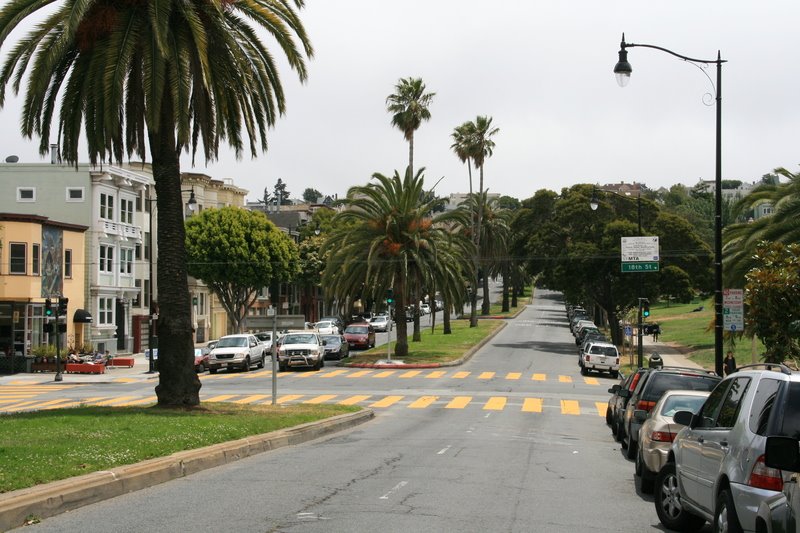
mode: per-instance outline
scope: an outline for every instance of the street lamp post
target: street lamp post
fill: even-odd
[[[643,338],[642,309],[642,287],[641,278],[637,277],[637,284],[638,303],[637,312],[637,367],[643,368],[643,347],[642,342]],[[641,186],[636,197],[637,211],[638,236],[643,236],[642,231],[641,196]],[[597,188],[594,188],[592,197],[590,201],[590,206],[592,210],[596,210],[599,205],[599,201],[597,197]],[[605,193],[613,194],[616,196],[629,200],[632,199],[628,196],[620,194],[614,191],[604,190]],[[640,275],[643,273],[636,273]]]
[[[718,375],[723,375],[723,337],[722,294],[722,225],[721,215],[722,209],[721,184],[722,177],[721,136],[722,96],[722,64],[727,61],[722,59],[719,51],[716,59],[709,60],[697,59],[685,56],[659,46],[643,44],[626,43],[623,33],[618,56],[618,61],[614,68],[618,84],[624,88],[630,78],[633,69],[627,59],[627,48],[641,47],[659,50],[694,64],[716,65],[716,101],[715,194],[714,258],[715,274],[715,370]]]

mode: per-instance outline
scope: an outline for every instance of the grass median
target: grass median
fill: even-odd
[[[150,407],[81,407],[4,415],[0,419],[0,493],[11,491],[168,455],[181,451],[194,449],[286,428],[360,410],[356,407],[335,405],[249,406],[224,403],[207,403],[196,409],[179,410]]]

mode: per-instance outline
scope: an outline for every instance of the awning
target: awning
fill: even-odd
[[[83,309],[76,309],[73,318],[73,323],[92,323],[92,315],[87,311]]]

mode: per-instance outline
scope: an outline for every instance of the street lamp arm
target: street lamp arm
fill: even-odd
[[[621,49],[625,50],[626,48],[639,47],[649,48],[659,50],[667,53],[686,61],[707,64],[718,64],[727,62],[727,60],[723,60],[720,58],[718,52],[718,58],[714,60],[708,60],[692,58],[675,52],[660,46],[647,44],[625,43],[623,34],[623,40],[621,43]]]

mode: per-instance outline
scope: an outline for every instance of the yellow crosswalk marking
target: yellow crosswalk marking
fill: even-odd
[[[500,410],[504,409],[507,401],[507,397],[490,397],[482,409],[487,410]]]
[[[297,373],[294,374],[298,379],[303,378],[309,378],[318,374],[317,373],[316,371],[305,371],[307,372]]]
[[[399,378],[409,378],[414,377],[420,374],[421,374],[422,370],[410,370],[400,375]]]
[[[546,374],[540,373],[536,373],[534,374],[533,375],[532,380],[537,381],[546,381]]]
[[[270,377],[273,371],[269,370],[261,370],[254,372],[249,372],[241,377],[245,379],[250,379]]]
[[[242,376],[242,373],[238,372],[232,372],[228,371],[226,374],[222,375],[217,375],[216,378],[221,380],[224,379],[230,379],[240,377]]]
[[[591,377],[585,377],[584,380],[585,384],[592,385],[599,385],[599,382],[597,378]]]
[[[438,396],[422,396],[407,406],[410,408],[416,409],[420,409],[428,407],[438,399]]]
[[[471,401],[473,397],[467,396],[457,396],[446,405],[445,408],[454,409],[462,409],[466,407]]]
[[[344,369],[338,369],[333,371],[325,373],[319,377],[325,378],[329,378],[337,376],[348,372],[348,370]]]
[[[276,400],[276,404],[281,404],[296,400],[301,398],[305,395],[284,395]]]
[[[250,404],[268,397],[268,395],[262,394],[258,394],[254,395],[251,395],[244,398],[233,401],[232,403],[239,404]]]
[[[607,403],[601,402],[595,402],[595,405],[599,416],[605,417],[606,412],[608,405]]]
[[[478,379],[490,379],[494,377],[495,376],[495,372],[482,372],[478,377]]]
[[[347,376],[349,378],[355,378],[362,377],[369,374],[373,372],[372,370],[361,370],[353,373]]]
[[[460,371],[453,375],[454,380],[455,379],[463,379],[470,375],[471,372],[464,371]]]
[[[112,382],[117,383],[131,383],[136,382],[139,380],[135,378],[116,378],[112,380]]]
[[[130,400],[137,398],[136,396],[120,396],[122,397],[111,398],[104,401],[98,402],[93,405],[100,406],[108,406],[122,402]]]
[[[379,408],[384,407],[388,407],[396,403],[401,400],[402,400],[403,396],[388,396],[380,400],[371,404],[370,407],[375,407]]]
[[[0,395],[3,400],[1,401],[6,402],[12,402],[17,401],[21,399],[32,398],[38,395],[36,393],[29,394],[22,394],[4,395]]]
[[[522,408],[522,412],[529,412],[542,413],[543,401],[541,398],[525,398]]]
[[[427,379],[439,378],[445,375],[447,371],[433,371],[428,373],[425,377]]]
[[[381,372],[380,372],[371,377],[375,378],[385,378],[390,376],[396,372],[396,370],[389,370]]]
[[[580,415],[580,409],[579,402],[574,400],[560,400],[561,408],[561,414]]]
[[[507,381],[508,380],[519,380],[521,377],[521,373],[513,372],[509,372],[506,376]]]
[[[309,404],[319,404],[324,403],[331,400],[338,395],[332,394],[325,395],[321,395],[310,399],[302,403]]]
[[[151,397],[147,397],[120,404],[120,406],[133,406],[152,403],[157,403],[157,397],[152,395]]]
[[[34,399],[31,401],[27,401],[11,405],[5,406],[4,408],[5,410],[14,411],[27,408],[37,403]]]
[[[209,402],[222,402],[227,400],[237,395],[228,394],[224,394],[226,395],[220,395],[209,398],[204,401]]]
[[[368,395],[356,395],[339,402],[340,405],[354,405],[366,400],[371,397]]]
[[[564,383],[572,383],[572,377],[570,376],[563,375],[559,375],[559,382]]]

